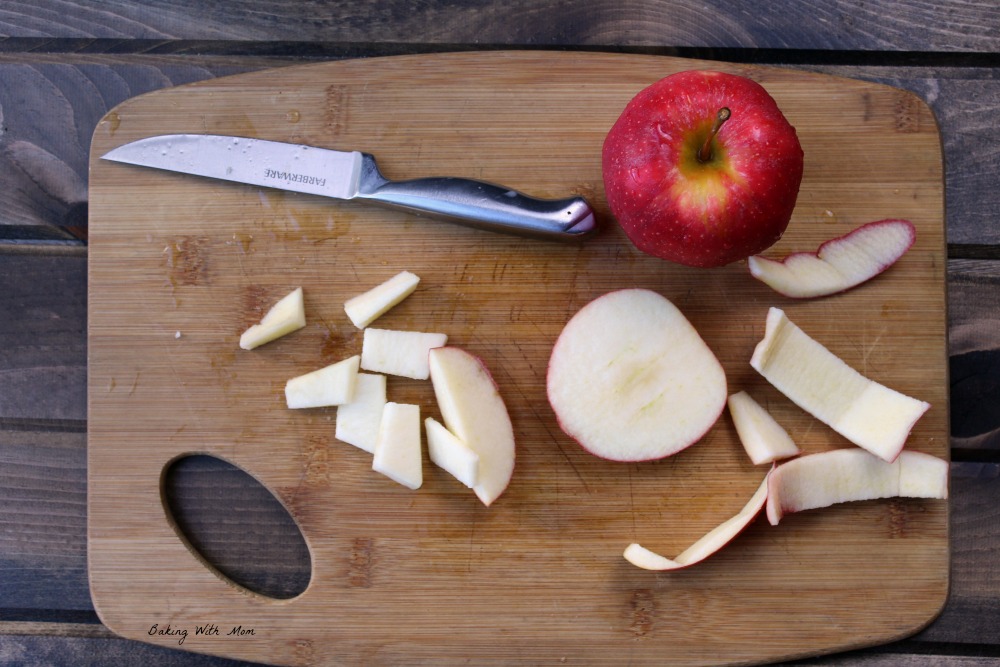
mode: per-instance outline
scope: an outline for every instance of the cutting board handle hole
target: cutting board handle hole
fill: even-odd
[[[259,481],[236,465],[207,454],[188,454],[175,458],[164,467],[161,479],[161,493],[167,518],[181,540],[204,565],[226,580],[255,594],[280,600],[292,599],[305,591],[312,577],[312,562],[308,546],[299,527],[283,504]]]

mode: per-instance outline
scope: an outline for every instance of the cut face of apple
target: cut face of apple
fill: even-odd
[[[663,571],[688,567],[702,561],[716,552],[730,542],[752,523],[764,507],[767,497],[769,472],[746,505],[735,515],[706,534],[674,559],[669,559],[635,543],[629,545],[623,555],[632,564],[644,569]]]
[[[748,265],[751,274],[781,294],[793,298],[808,298],[828,295],[844,291],[861,284],[883,272],[905,254],[915,241],[916,233],[913,224],[906,220],[890,219],[866,224],[842,236],[823,243],[816,252],[794,253],[779,261],[759,256],[748,257]]]
[[[304,308],[303,289],[299,287],[278,301],[264,316],[259,323],[251,326],[241,336],[239,344],[242,349],[249,350],[253,349],[304,327],[306,323]]]
[[[790,321],[782,310],[772,307],[767,316],[764,338],[756,345],[750,365],[797,405],[854,443],[886,461],[892,461],[899,455],[913,426],[930,407],[928,403],[915,399],[884,386],[862,375]]]
[[[447,334],[368,328],[364,330],[361,358],[361,368],[367,371],[405,377],[413,379],[428,379],[429,375],[428,353],[431,349],[444,346],[447,341]]]
[[[594,455],[614,461],[643,461],[667,457],[697,442],[719,418],[727,402],[727,381],[722,366],[692,325],[670,301],[651,290],[627,289],[604,294],[583,307],[568,321],[553,347],[547,373],[547,396],[563,431]]]
[[[767,508],[768,521],[776,526],[785,514],[830,506],[838,503],[895,497],[946,499],[948,495],[948,478],[949,466],[947,461],[921,452],[902,451],[893,463],[889,463],[865,451],[851,448],[829,451],[805,456],[785,462],[775,468],[769,477]]]
[[[351,402],[354,397],[360,358],[356,355],[331,365],[291,379],[286,382],[285,391],[287,407],[294,409],[336,406]]]
[[[453,476],[469,488],[474,488],[478,480],[479,455],[469,447],[443,425],[435,419],[428,417],[425,421],[429,458],[433,463]]]
[[[345,311],[352,323],[359,329],[363,329],[411,294],[416,288],[419,282],[419,277],[409,271],[403,271],[392,278],[364,293],[350,299],[344,304]]]
[[[769,412],[743,390],[729,396],[728,407],[740,440],[752,462],[756,465],[771,463],[777,460],[797,456],[800,450],[785,429],[781,427]]]
[[[429,353],[430,377],[438,406],[447,429],[479,457],[477,477],[473,489],[479,499],[488,506],[502,494],[509,484],[515,465],[515,442],[512,424],[505,404],[493,379],[482,360],[461,348],[451,346],[432,349]]]
[[[384,408],[373,457],[372,469],[413,490],[421,487],[423,479],[422,464],[420,408],[416,405],[387,402]]]
[[[351,402],[339,405],[337,409],[335,432],[335,438],[373,454],[381,421],[383,409],[386,403],[386,376],[378,374],[358,373],[354,395]]]

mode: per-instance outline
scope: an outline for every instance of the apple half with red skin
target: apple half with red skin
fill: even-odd
[[[763,86],[745,77],[722,72],[693,70],[673,74],[640,91],[628,104],[605,138],[602,154],[603,179],[609,208],[632,243],[641,251],[673,262],[696,267],[717,267],[760,253],[775,243],[786,230],[796,203],[803,172],[804,154],[795,130]]]

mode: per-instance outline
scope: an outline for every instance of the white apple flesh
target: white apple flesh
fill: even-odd
[[[423,482],[420,409],[418,405],[387,402],[383,410],[381,422],[373,456],[372,469],[413,490],[419,488]]]
[[[911,397],[889,388],[862,375],[790,321],[782,310],[771,307],[767,315],[764,338],[758,343],[751,358],[750,365],[793,402],[855,444],[890,463],[899,455],[914,425],[930,407],[929,403]]]
[[[755,465],[769,464],[777,460],[795,456],[800,453],[800,449],[786,431],[774,418],[771,414],[745,391],[739,391],[728,398],[728,407],[739,438],[748,456]]]
[[[346,314],[357,328],[363,329],[369,325],[407,297],[415,290],[419,282],[419,277],[409,271],[403,271],[386,281],[365,292],[346,301],[344,306]]]
[[[906,220],[888,219],[866,224],[842,236],[823,243],[816,252],[802,252],[790,254],[780,261],[760,256],[748,257],[748,267],[752,275],[782,295],[794,298],[810,298],[838,293],[859,285],[882,273],[904,255],[915,241],[916,233],[913,224]]]
[[[251,325],[241,336],[239,344],[242,349],[250,350],[277,339],[302,328],[306,325],[303,291],[300,286],[281,299],[268,310],[258,324]]]
[[[729,543],[754,521],[764,507],[767,499],[769,472],[746,505],[735,515],[710,531],[675,558],[669,559],[646,548],[637,543],[630,544],[623,554],[626,560],[638,567],[649,570],[666,571],[688,567],[704,560]]]
[[[727,401],[727,383],[723,367],[689,321],[667,298],[647,289],[626,289],[607,293],[584,306],[566,324],[552,350],[547,373],[547,395],[562,430],[593,455],[615,461],[639,461],[659,459],[674,454],[698,441],[720,417]]]
[[[429,376],[428,353],[430,349],[444,346],[447,342],[447,334],[368,328],[364,330],[361,357],[361,368],[368,371],[422,380],[426,380]]]
[[[473,489],[479,500],[489,507],[507,488],[515,467],[515,441],[513,428],[506,406],[492,377],[482,360],[461,348],[451,346],[432,349],[429,353],[430,377],[438,406],[447,429],[479,456],[477,478]]]
[[[337,408],[335,431],[335,437],[339,440],[355,446],[369,453],[374,453],[383,410],[387,400],[387,387],[386,376],[380,374],[358,373],[354,396],[350,403],[340,404]]]
[[[356,355],[336,363],[291,379],[286,382],[285,393],[287,408],[296,409],[336,406],[351,402],[354,398],[360,358]]]
[[[768,483],[767,516],[771,525],[777,525],[784,515],[846,502],[897,497],[944,499],[948,498],[948,478],[949,466],[947,461],[921,452],[903,450],[893,463],[889,463],[863,450],[851,448],[827,451],[800,457],[781,464],[771,472]]]
[[[476,485],[478,478],[479,458],[478,454],[447,429],[444,425],[429,416],[425,421],[425,430],[427,438],[428,452],[431,462],[446,471],[467,487],[472,488]]]

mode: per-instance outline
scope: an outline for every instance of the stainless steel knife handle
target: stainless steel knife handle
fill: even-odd
[[[597,229],[594,213],[587,201],[580,197],[556,200],[537,199],[499,185],[467,179],[448,177],[435,177],[401,181],[389,181],[379,171],[373,156],[362,153],[362,164],[357,197],[418,214],[430,215],[476,228],[546,239],[569,240],[585,238]]]

